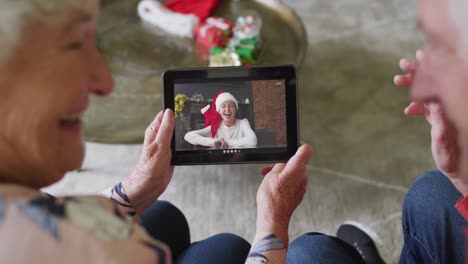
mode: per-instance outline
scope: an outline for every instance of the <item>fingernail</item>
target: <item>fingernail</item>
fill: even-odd
[[[408,60],[406,59],[402,59],[400,62],[400,67],[404,68],[408,63]]]
[[[164,117],[167,117],[169,113],[169,110],[171,109],[168,108],[164,110]]]
[[[424,55],[424,54],[423,50],[418,50],[416,54],[416,57],[419,61],[423,59]]]
[[[164,119],[173,119],[174,115],[173,116],[173,112],[172,110],[168,108],[167,110],[166,108],[164,115]]]

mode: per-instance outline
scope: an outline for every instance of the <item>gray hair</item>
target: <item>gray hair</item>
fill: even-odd
[[[21,38],[26,26],[34,20],[49,23],[63,23],[66,16],[71,11],[76,9],[94,12],[97,12],[98,4],[99,0],[0,0],[0,66],[6,61]]]
[[[458,37],[456,45],[457,51],[468,64],[468,26],[467,28],[468,22],[468,0],[448,0],[449,15],[456,28]]]

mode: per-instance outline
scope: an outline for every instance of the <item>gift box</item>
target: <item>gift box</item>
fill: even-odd
[[[257,39],[255,38],[253,39],[245,39],[238,41],[234,48],[235,53],[239,55],[240,58],[243,65],[253,65],[257,64],[258,59],[260,52],[260,45]]]
[[[210,17],[195,28],[196,39],[199,44],[209,47],[209,48],[217,46],[220,47],[226,47],[229,40],[232,37],[234,24],[228,20],[218,17]]]
[[[257,60],[258,56],[257,51],[253,49],[243,48],[236,48],[235,53],[238,54],[240,58],[242,63],[244,64],[248,63],[249,65],[253,65],[257,64]]]
[[[212,50],[211,51],[210,54],[213,55],[224,53],[226,49],[221,47],[214,47],[210,49]]]
[[[211,49],[210,62],[210,67],[235,66],[241,66],[242,64],[239,55],[227,48],[215,47]]]

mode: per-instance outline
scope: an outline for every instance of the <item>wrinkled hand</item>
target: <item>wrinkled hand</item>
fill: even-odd
[[[303,145],[298,150],[294,156],[285,164],[281,163],[261,169],[261,173],[265,176],[257,193],[257,233],[273,233],[279,236],[287,245],[289,223],[292,215],[301,202],[306,191],[307,183],[306,166],[312,155],[313,149],[308,145]]]
[[[137,214],[141,215],[148,208],[153,204],[166,189],[172,177],[173,172],[173,168],[170,164],[171,158],[171,142],[175,123],[174,114],[169,108],[164,113],[160,112],[146,130],[145,135],[142,152],[136,167],[132,174],[126,179],[122,183],[124,189]]]
[[[426,119],[431,126],[431,146],[433,157],[438,168],[448,176],[453,179],[458,168],[459,156],[459,152],[457,140],[457,132],[454,126],[447,118],[441,104],[437,102],[424,103],[415,102],[411,102],[409,106],[405,110],[405,114],[409,116],[420,116]],[[417,55],[417,60],[402,59],[400,62],[400,68],[407,73],[407,75],[396,75],[394,81],[397,86],[411,88],[413,84],[414,78],[419,66],[419,62],[423,59],[425,53],[421,50],[418,50]]]

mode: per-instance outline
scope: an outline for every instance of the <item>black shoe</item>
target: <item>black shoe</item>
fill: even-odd
[[[377,241],[378,238],[373,231],[368,230],[358,223],[354,222],[346,222],[338,228],[336,236],[354,247],[360,254],[363,258],[367,264],[385,264],[384,260],[380,256],[373,239],[374,236]]]

